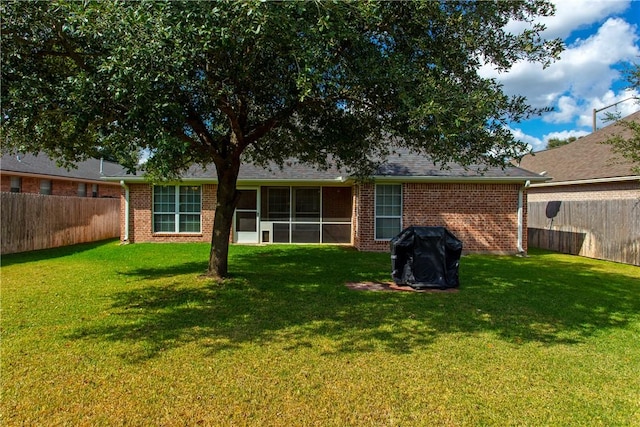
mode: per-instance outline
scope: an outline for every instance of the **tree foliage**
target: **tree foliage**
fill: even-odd
[[[632,168],[633,172],[640,175],[640,122],[635,121],[623,120],[617,115],[607,114],[607,120],[614,121],[624,128],[629,130],[629,137],[624,137],[618,134],[608,139],[605,143],[612,145],[614,152],[634,164]],[[629,88],[634,89],[640,89],[640,65],[636,65],[627,70],[627,76],[629,84]],[[640,104],[639,100],[634,101]]]
[[[478,69],[486,64],[505,71],[522,59],[546,64],[557,58],[562,48],[560,40],[542,40],[536,18],[553,14],[553,6],[542,0],[514,2],[458,1],[374,2],[264,2],[251,0],[240,2],[2,2],[2,125],[3,151],[45,152],[64,163],[79,160],[100,148],[116,155],[121,163],[134,170],[140,149],[151,154],[143,169],[151,180],[173,179],[192,164],[215,164],[219,183],[210,272],[226,275],[226,246],[237,196],[236,183],[240,162],[282,162],[291,157],[322,167],[333,161],[361,177],[370,173],[373,162],[394,146],[404,146],[431,156],[435,161],[499,165],[526,152],[526,145],[516,142],[505,125],[536,113],[522,97],[507,97],[498,82],[478,76]],[[510,20],[529,21],[531,28],[515,35],[503,29]]]
[[[577,137],[573,136],[564,139],[558,138],[551,138],[548,140],[546,148],[551,149],[566,145],[577,140]]]

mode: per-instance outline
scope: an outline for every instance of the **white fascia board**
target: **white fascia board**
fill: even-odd
[[[567,181],[550,182],[531,184],[531,188],[550,187],[559,186],[582,185],[589,184],[610,183],[636,181],[640,181],[640,175],[634,176],[617,177],[607,178],[602,178]]]
[[[435,176],[413,176],[409,177],[389,176],[374,176],[373,178],[376,183],[454,183],[473,183],[490,184],[494,183],[503,184],[508,184],[512,183],[517,184],[522,184],[528,181],[533,182],[539,182],[547,180],[551,178],[541,177],[457,177]]]
[[[295,179],[254,179],[248,180],[238,179],[237,186],[253,186],[268,185],[279,186],[308,185],[321,185],[325,186],[336,185],[351,185],[354,181],[348,177],[337,177],[333,179],[309,179],[305,180]],[[217,179],[213,178],[185,178],[178,181],[172,181],[165,183],[169,185],[176,184],[217,184]],[[123,181],[126,183],[152,183],[145,178],[136,176],[137,177],[105,177],[104,179],[108,181]]]
[[[489,184],[493,183],[506,184],[522,184],[530,180],[532,186],[542,184],[534,184],[534,182],[542,182],[552,179],[547,177],[460,177],[434,176],[372,176],[373,181],[377,183],[476,183]],[[236,182],[238,186],[258,186],[263,185],[282,186],[305,185],[321,185],[325,186],[334,185],[349,185],[357,182],[351,177],[344,177],[340,176],[333,179],[308,179],[304,180],[298,179],[256,179],[244,180],[240,179]],[[171,182],[167,182],[167,184],[176,184],[180,183],[189,184],[216,184],[218,179],[212,178],[186,178],[179,181]],[[123,181],[127,183],[150,183],[145,177],[104,177],[105,180],[118,182]]]

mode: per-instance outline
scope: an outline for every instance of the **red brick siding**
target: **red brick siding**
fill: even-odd
[[[407,183],[402,185],[403,203],[402,228],[413,225],[436,226],[444,226],[456,235],[464,243],[464,252],[517,253],[517,208],[519,185],[493,184],[421,184]],[[357,225],[358,233],[355,244],[358,249],[374,251],[389,251],[389,241],[375,241],[374,203],[375,187],[372,183],[358,186],[358,218]],[[526,231],[526,196],[525,194],[523,217]],[[523,233],[523,247],[526,247],[526,233]]]
[[[130,191],[129,220],[129,242],[133,243],[140,242],[210,242],[212,237],[213,223],[216,199],[216,190],[217,186],[212,184],[202,185],[201,233],[153,233],[152,202],[152,192],[153,186],[149,184],[132,184],[128,186]],[[121,218],[124,218],[126,208],[123,191],[121,207]],[[121,236],[125,236],[124,221],[122,221]]]
[[[86,197],[92,197],[92,182],[87,182],[80,180],[70,180],[50,179],[52,182],[51,186],[52,190],[52,195],[59,196],[78,196],[78,183],[85,182],[86,189]],[[40,192],[40,184],[41,178],[26,176],[21,176],[21,192],[39,194]],[[98,197],[119,197],[120,193],[120,185],[115,183],[98,183]],[[9,192],[11,188],[11,175],[2,174],[0,182],[1,182],[0,190],[4,192]]]

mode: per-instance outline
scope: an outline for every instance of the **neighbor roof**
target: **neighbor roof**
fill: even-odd
[[[126,174],[125,168],[116,163],[103,161],[101,166],[101,160],[97,159],[89,159],[76,163],[77,168],[68,170],[66,168],[57,166],[56,163],[45,154],[41,153],[37,155],[26,154],[14,155],[3,155],[0,160],[0,170],[4,173],[12,173],[20,175],[26,175],[49,176],[64,179],[78,179],[94,181],[103,181],[103,177],[109,175],[113,176],[117,175],[122,176]]]
[[[512,165],[503,168],[497,167],[486,168],[479,165],[470,165],[466,167],[450,162],[442,167],[432,161],[429,157],[404,150],[399,150],[397,154],[390,155],[372,176],[377,180],[396,181],[475,181],[524,182],[528,180],[541,182],[548,179],[537,174]],[[281,168],[275,164],[269,164],[266,168],[247,163],[241,165],[238,179],[238,183],[293,182],[343,182],[351,179],[347,170],[330,167],[326,170],[320,170],[314,167],[303,164],[296,160],[290,160]],[[194,165],[180,177],[185,181],[216,182],[216,177],[215,165],[210,165],[206,168]],[[112,180],[143,181],[144,177],[140,175],[134,176],[112,176],[106,178]]]
[[[615,135],[619,135],[625,138],[630,136],[631,130],[618,124],[612,124],[580,138],[573,142],[559,147],[538,152],[523,157],[519,166],[531,171],[542,173],[552,178],[546,185],[556,183],[600,179],[630,177],[637,176],[632,171],[633,164],[629,161],[614,153],[611,145],[602,143]],[[640,123],[640,111],[628,116],[623,119]]]

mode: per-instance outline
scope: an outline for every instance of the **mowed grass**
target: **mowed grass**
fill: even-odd
[[[206,268],[209,246],[202,244],[140,244],[121,246],[112,241],[2,257],[1,425],[270,425],[274,426],[415,425],[640,425],[640,268],[550,253],[534,252],[530,257],[466,256],[461,261],[461,288],[456,293],[364,292],[347,289],[346,281],[389,280],[389,254],[362,253],[343,247],[297,246],[231,246],[230,258],[231,279],[218,283],[200,276]]]

